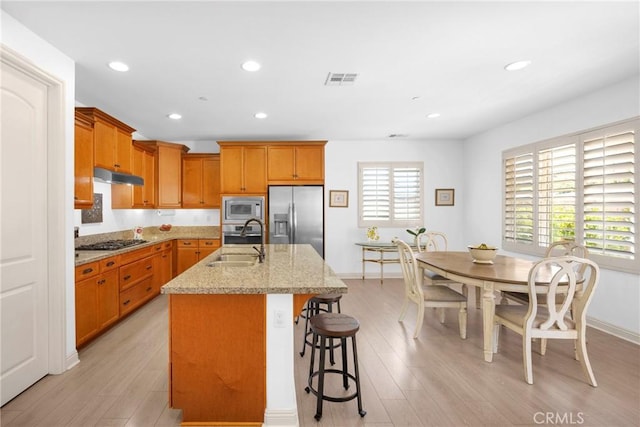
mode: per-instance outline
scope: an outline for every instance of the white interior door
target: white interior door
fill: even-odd
[[[0,225],[1,229],[0,260],[0,405],[4,404],[48,373],[48,298],[47,271],[48,267],[47,242],[47,87],[39,81],[2,62],[0,70],[0,167]]]

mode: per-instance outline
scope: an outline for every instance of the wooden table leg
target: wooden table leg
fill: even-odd
[[[483,344],[484,358],[486,362],[492,362],[493,354],[493,324],[495,309],[495,301],[494,286],[493,282],[484,281],[482,286],[483,296]]]

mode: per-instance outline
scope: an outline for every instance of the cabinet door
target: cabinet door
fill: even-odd
[[[297,146],[295,149],[295,170],[294,174],[297,181],[324,181],[324,146]]]
[[[97,282],[97,299],[98,303],[97,307],[98,319],[98,327],[101,329],[117,321],[119,317],[119,295],[118,270],[114,269],[101,275]]]
[[[202,159],[202,193],[203,207],[210,208],[219,208],[221,203],[220,196],[220,160],[218,155]]]
[[[139,176],[144,177],[144,151],[140,148],[134,147],[132,151],[132,168],[133,174]],[[137,208],[144,208],[144,186],[125,186],[129,188],[132,193],[133,197],[132,203],[132,207]],[[114,187],[112,184],[112,189]],[[146,180],[145,183],[146,186]]]
[[[221,185],[221,193],[239,193],[243,191],[244,184],[243,181],[244,172],[243,165],[243,147],[237,146],[231,146],[227,147],[221,147],[220,155],[221,169],[220,173]]]
[[[183,158],[182,183],[182,208],[202,208],[204,203],[202,195],[202,191],[203,159],[199,158],[187,158]]]
[[[76,344],[78,347],[98,332],[99,325],[97,309],[98,303],[97,282],[101,280],[101,276],[96,276],[76,282],[75,289],[75,294]]]
[[[94,154],[95,166],[110,170],[115,170],[115,154],[116,132],[116,126],[96,120],[94,123]]]
[[[212,253],[220,247],[220,239],[199,239],[199,248],[198,261],[203,259]]]
[[[269,181],[292,181],[295,177],[295,171],[294,167],[295,159],[295,148],[291,146],[273,146],[268,148],[268,163],[267,172]]]
[[[88,123],[80,123],[76,122],[75,129],[75,135],[74,152],[75,156],[74,163],[74,207],[77,209],[93,207],[93,155],[94,151],[93,132],[93,127]]]
[[[144,170],[143,177],[144,181],[143,190],[143,203],[145,208],[154,208],[156,204],[155,197],[155,157],[154,153],[145,150],[143,153],[143,162]]]
[[[250,147],[244,147],[244,163],[243,167],[244,181],[243,192],[252,193],[265,193],[267,189],[266,159],[267,161],[266,148],[265,146],[257,147],[248,146]]]
[[[157,152],[157,163],[158,169],[155,173],[158,191],[157,196],[157,208],[181,208],[182,181],[182,176],[181,172],[182,164],[182,153],[181,146],[176,148],[160,145]]]
[[[115,138],[115,151],[114,155],[115,159],[115,170],[124,173],[132,173],[132,134],[124,130],[118,129],[116,127]]]
[[[198,258],[199,250],[196,246],[191,248],[178,248],[177,253],[177,276],[189,268],[194,265],[198,262]]]

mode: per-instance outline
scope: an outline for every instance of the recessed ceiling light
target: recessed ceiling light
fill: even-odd
[[[415,101],[420,99],[422,97],[418,96],[413,96],[415,97],[410,98]]]
[[[519,61],[511,63],[505,66],[504,69],[508,71],[515,71],[520,70],[526,67],[531,64],[531,60],[521,60],[523,61]]]
[[[268,117],[269,116],[265,113],[263,112],[259,112],[255,114],[254,117],[258,119],[264,119]]]
[[[261,65],[257,62],[252,60],[248,60],[250,61],[247,61],[242,64],[242,68],[246,71],[253,72],[258,71],[261,67]]]
[[[204,101],[208,101],[208,98],[205,96],[201,96],[197,98],[199,99],[197,100]]]
[[[172,113],[167,116],[167,117],[174,120],[178,120],[182,118],[182,116],[180,114],[176,113]]]
[[[108,65],[111,69],[117,71],[121,72],[125,72],[129,70],[129,66],[126,64],[122,62],[118,61],[113,61],[108,64]]]
[[[440,113],[431,113],[426,116],[426,117],[430,119],[436,118],[440,117]]]

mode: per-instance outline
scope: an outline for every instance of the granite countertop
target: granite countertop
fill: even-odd
[[[225,245],[162,287],[161,292],[165,294],[305,294],[346,293],[348,288],[310,245],[265,244],[266,257],[264,263],[257,262],[251,266],[243,267],[220,266],[210,267],[206,265],[222,253],[256,253],[250,245]]]
[[[145,227],[143,230],[143,239],[147,242],[118,250],[91,250],[75,251],[75,266],[81,265],[155,245],[163,242],[178,239],[220,239],[220,228],[217,226],[174,226],[169,232],[162,232],[156,227]],[[83,236],[76,239],[76,247],[81,245],[94,243],[111,240],[128,239],[132,239],[133,235],[132,231],[125,231]]]

